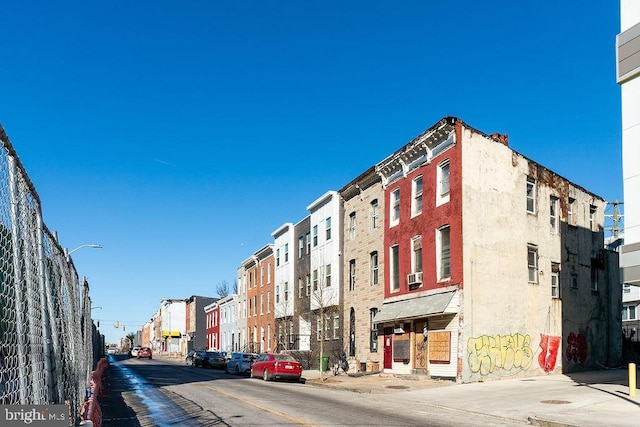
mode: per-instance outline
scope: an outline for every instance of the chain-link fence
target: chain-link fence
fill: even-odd
[[[69,404],[70,422],[76,420],[85,397],[91,373],[97,358],[96,350],[101,353],[99,336],[91,321],[91,305],[87,280],[80,281],[72,260],[43,222],[40,200],[5,132],[0,125],[0,398],[3,405]]]

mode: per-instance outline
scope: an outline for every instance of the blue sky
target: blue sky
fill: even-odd
[[[139,0],[102,2],[36,1],[3,4],[0,79],[0,119],[41,198],[45,223],[59,234],[59,242],[70,249],[89,243],[102,244],[104,249],[82,249],[72,255],[79,274],[88,276],[95,308],[93,316],[110,342],[140,327],[157,310],[161,297],[215,296],[217,283],[234,281],[238,264],[271,240],[271,232],[286,222],[296,222],[306,216],[305,206],[330,189],[335,191],[446,115],[455,115],[482,132],[509,134],[510,147],[610,201],[622,199],[620,90],[615,81],[615,37],[619,32],[619,3],[595,1],[485,2],[375,1],[201,1],[179,2]],[[126,332],[112,326],[116,321],[127,326]]]

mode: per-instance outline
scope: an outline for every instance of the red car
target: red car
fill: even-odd
[[[250,377],[261,377],[266,381],[273,379],[286,379],[299,381],[302,374],[302,368],[301,364],[288,354],[283,354],[265,353],[260,355],[256,361],[252,365],[250,373]]]
[[[152,350],[148,347],[142,347],[138,350],[137,355],[137,359],[144,358],[152,359]]]

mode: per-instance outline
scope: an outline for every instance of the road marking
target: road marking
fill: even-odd
[[[261,405],[249,400],[243,398],[238,395],[233,394],[216,387],[209,385],[199,384],[200,386],[208,388],[228,397],[238,400],[248,405],[267,412],[273,415],[277,416],[286,420],[293,423],[301,426],[310,427],[316,426],[315,424],[303,418],[298,417],[294,417],[280,411]]]

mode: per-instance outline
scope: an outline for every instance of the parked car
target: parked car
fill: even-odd
[[[108,354],[116,354],[116,348],[114,347],[109,347],[107,351]]]
[[[190,350],[185,357],[185,365],[189,366],[193,366],[194,364],[194,359],[198,353],[199,353],[205,350],[200,349],[198,350]]]
[[[263,353],[258,358],[253,364],[250,371],[250,377],[261,377],[266,381],[273,379],[285,379],[299,381],[302,374],[302,366],[297,360],[290,355],[285,354]]]
[[[148,347],[141,347],[137,352],[137,359],[144,358],[152,359],[152,350]]]
[[[137,357],[138,355],[139,350],[143,347],[139,346],[134,346],[131,350],[130,354],[132,358],[133,357]]]
[[[258,358],[258,354],[250,353],[235,352],[231,354],[231,356],[226,363],[226,372],[230,373],[241,374],[250,372],[253,362]]]
[[[220,369],[224,369],[226,366],[226,360],[224,356],[220,352],[210,351],[203,351],[197,359],[198,366],[208,368]]]

